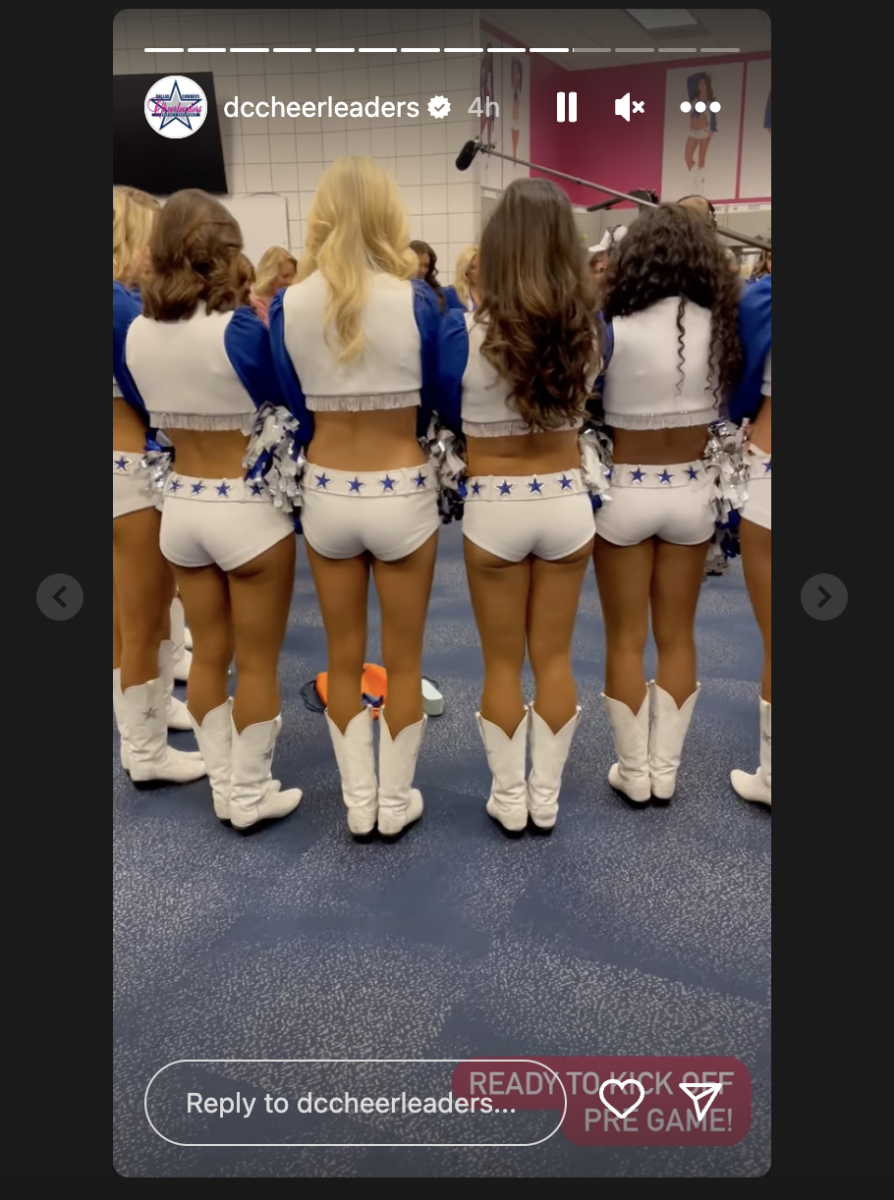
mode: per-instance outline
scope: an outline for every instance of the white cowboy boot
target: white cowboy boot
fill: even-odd
[[[172,749],[167,743],[166,700],[164,682],[159,678],[144,684],[128,688],[123,694],[130,776],[135,784],[155,782],[188,783],[203,777],[207,772],[200,752],[183,752]]]
[[[555,734],[531,706],[530,711],[531,726],[530,735],[531,770],[527,785],[527,806],[534,824],[542,830],[550,830],[555,826],[558,809],[558,800],[562,779],[563,770],[569,755],[572,740],[580,719],[581,709],[577,707],[574,716]]]
[[[671,696],[653,681],[649,685],[651,696],[651,726],[649,744],[649,768],[651,780],[651,793],[654,798],[667,801],[673,797],[684,743],[699,694],[701,685],[697,683],[696,690],[679,709]]]
[[[366,708],[354,716],[342,734],[326,712],[326,718],[340,776],[343,800],[347,810],[347,821],[350,832],[356,836],[364,836],[372,833],[376,826],[378,811],[378,795],[371,709]]]
[[[174,644],[172,640],[166,640],[159,645],[158,660],[159,675],[165,684],[166,704],[166,717],[168,729],[182,731],[192,729],[192,722],[186,705],[174,696]]]
[[[650,712],[649,693],[648,689],[638,713],[634,714],[628,706],[602,693],[603,704],[611,727],[615,751],[618,761],[610,768],[608,779],[610,785],[636,803],[647,803],[652,797],[649,767],[649,720]]]
[[[127,773],[130,769],[130,761],[126,726],[125,707],[120,678],[121,674],[120,669],[113,669],[113,709],[119,736],[119,749],[121,766]]]
[[[232,721],[232,767],[229,812],[231,824],[238,829],[245,829],[262,820],[282,818],[292,812],[300,802],[303,793],[298,788],[282,791],[280,782],[272,778],[272,762],[276,741],[282,726],[282,717],[278,715],[275,719],[249,726],[240,735]]]
[[[424,715],[420,721],[403,730],[393,739],[383,709],[379,717],[380,728],[378,806],[377,824],[380,834],[386,837],[395,837],[421,817],[423,810],[423,799],[419,790],[411,787],[428,717]]]
[[[732,770],[730,777],[732,786],[739,796],[748,801],[771,805],[771,704],[760,699],[760,730],[761,736],[759,769],[753,775],[740,770]]]
[[[190,716],[191,722],[200,751],[203,756],[211,788],[215,815],[221,820],[230,820],[230,799],[231,793],[233,728],[231,718],[232,700],[228,699],[226,703],[208,712],[200,725]]]
[[[509,833],[521,833],[527,826],[529,814],[528,784],[526,778],[527,738],[531,712],[526,707],[524,716],[511,738],[499,727],[475,713],[492,777],[491,790],[486,806],[487,813]]]

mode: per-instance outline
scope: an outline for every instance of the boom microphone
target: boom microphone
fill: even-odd
[[[469,140],[463,147],[457,157],[455,164],[457,169],[461,171],[467,170],[478,152],[481,148],[481,143],[476,140]]]

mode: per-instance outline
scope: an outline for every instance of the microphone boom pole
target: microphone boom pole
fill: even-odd
[[[660,206],[625,193],[597,184],[499,152],[493,146],[478,142],[474,153],[482,153],[509,161],[594,191],[601,192],[621,200],[626,200],[642,208],[656,208]],[[770,249],[770,241],[756,238],[728,229],[722,229],[718,227],[715,232],[725,237],[762,250]]]

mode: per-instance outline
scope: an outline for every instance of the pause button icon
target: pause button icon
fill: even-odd
[[[567,94],[567,122],[572,123],[577,121],[577,92],[571,92]],[[566,92],[557,92],[557,123],[564,123],[566,120]]]

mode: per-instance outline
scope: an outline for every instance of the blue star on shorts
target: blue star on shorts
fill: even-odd
[[[395,483],[396,482],[386,475],[385,479],[380,481],[382,485],[384,491],[393,491]]]
[[[203,482],[199,481],[191,486],[192,495],[196,496],[200,494],[202,491],[206,490]]]
[[[664,484],[670,484],[672,477],[672,475],[665,470],[659,476],[660,482]]]
[[[359,493],[361,489],[364,484],[360,481],[358,477],[355,477],[355,480],[349,482],[350,491],[353,492]]]
[[[697,477],[697,471],[693,467],[687,468],[687,475],[690,480],[695,480]]]
[[[559,482],[563,490],[566,490],[572,487],[573,481],[569,479],[564,475],[559,481]]]
[[[765,471],[769,473],[771,470],[771,461],[767,461],[764,465],[764,467]]]
[[[426,482],[425,477],[420,470],[419,476],[415,477],[414,481],[416,484],[417,488],[421,488],[425,486]]]
[[[505,479],[498,489],[501,495],[509,495],[511,491],[513,485],[508,484]]]
[[[223,481],[216,489],[218,495],[222,497],[226,498],[232,486]]]
[[[326,477],[325,473],[316,477],[317,481],[317,487],[325,489],[330,481],[328,477]]]
[[[645,473],[640,469],[638,467],[636,471],[631,472],[631,478],[633,482],[641,482],[645,476]]]
[[[115,465],[117,470],[122,471],[126,471],[127,467],[129,464],[129,460],[122,456],[122,457],[115,461]]]
[[[535,478],[527,485],[532,494],[542,494],[542,483]]]
[[[175,493],[179,491],[182,486],[182,482],[178,479],[174,479],[170,485],[170,490]]]
[[[478,496],[482,489],[483,485],[478,482],[472,483],[472,492],[474,496]]]

